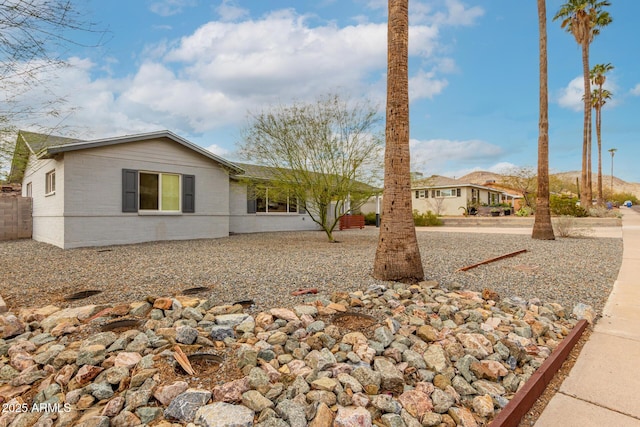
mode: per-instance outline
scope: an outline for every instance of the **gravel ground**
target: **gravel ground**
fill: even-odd
[[[219,239],[147,243],[134,245],[66,250],[29,240],[0,242],[0,292],[10,309],[54,304],[64,306],[139,301],[150,295],[159,296],[174,295],[187,288],[207,286],[212,289],[199,297],[215,296],[220,304],[252,299],[259,310],[296,305],[303,300],[302,296],[290,296],[291,292],[300,288],[317,287],[320,294],[328,296],[335,291],[357,291],[379,282],[371,277],[378,233],[374,227],[361,230],[335,232],[340,243],[329,244],[323,232],[292,232],[237,235]],[[578,238],[543,241],[532,240],[528,235],[417,232],[426,278],[436,280],[444,287],[462,287],[480,291],[484,288],[495,290],[503,297],[512,296],[559,303],[570,309],[578,302],[589,304],[600,313],[616,279],[622,258],[622,240],[610,238]],[[461,267],[521,249],[527,249],[527,253],[462,272],[455,271]],[[80,290],[102,290],[100,294],[81,300],[66,302],[63,297]]]

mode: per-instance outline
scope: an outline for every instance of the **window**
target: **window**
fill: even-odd
[[[415,198],[418,199],[419,197],[419,191],[415,191]]]
[[[25,196],[28,197],[32,197],[32,184],[30,181],[26,186],[26,192]]]
[[[416,190],[415,193],[415,197],[416,199],[428,197],[428,190]]]
[[[46,172],[45,179],[46,180],[45,187],[45,195],[55,194],[55,170],[53,170],[47,173]]]
[[[456,190],[456,197],[461,197],[461,190],[462,189],[458,188]]]
[[[248,195],[248,213],[298,213],[298,206],[297,199],[279,191],[273,188],[258,187],[251,190]]]
[[[123,212],[174,212],[191,213],[195,212],[195,176],[172,173],[149,172],[123,169]]]

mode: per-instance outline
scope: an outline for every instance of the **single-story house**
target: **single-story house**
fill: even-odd
[[[23,131],[19,131],[10,177],[15,181],[22,183],[22,196],[33,198],[33,239],[65,248],[137,243],[151,241],[226,237],[231,233],[296,230],[315,230],[319,228],[293,201],[266,201],[268,209],[252,208],[255,203],[248,189],[249,185],[243,168],[192,143],[167,130],[155,132],[86,141]]]
[[[480,185],[462,182],[458,180],[437,175],[424,179],[412,180],[411,190],[412,194],[412,209],[421,213],[432,212],[440,216],[461,216],[465,214],[465,210],[472,206],[495,205],[507,202],[508,195],[503,191]],[[378,213],[382,197],[373,198],[360,209],[365,214]]]
[[[459,216],[464,214],[466,209],[471,206],[479,206],[483,204],[490,205],[494,205],[502,203],[503,191],[475,184],[467,183],[451,178],[435,175],[432,177],[412,182],[412,191],[413,195],[412,200],[413,209],[421,213],[431,211],[437,215],[448,216]]]

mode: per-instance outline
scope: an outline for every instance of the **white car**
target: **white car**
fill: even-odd
[[[632,202],[628,200],[626,201],[625,201],[623,205],[630,208],[631,206],[632,208]]]

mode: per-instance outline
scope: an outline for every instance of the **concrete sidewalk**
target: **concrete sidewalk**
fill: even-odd
[[[603,311],[603,316],[597,323],[592,334],[582,350],[575,365],[536,423],[535,427],[586,427],[593,426],[640,427],[640,341],[640,214],[632,209],[625,209],[622,222],[623,252],[623,261],[615,284]]]

